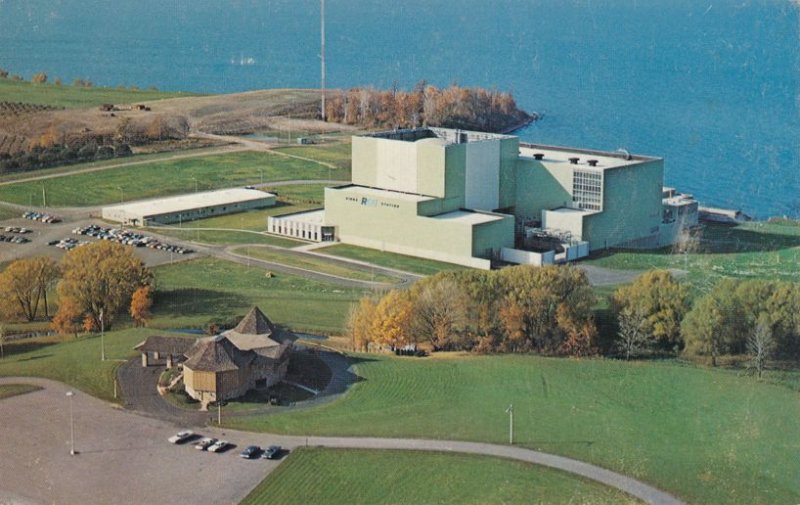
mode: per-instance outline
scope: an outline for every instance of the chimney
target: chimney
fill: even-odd
[[[540,161],[543,159],[544,155],[543,153],[534,153],[533,156],[535,159],[536,160]]]
[[[596,167],[597,166],[598,160],[594,159],[591,159],[587,160],[588,165],[592,167]]]
[[[579,163],[578,162],[580,158],[576,157],[570,157],[569,159],[568,157],[570,164],[571,164],[575,165]]]

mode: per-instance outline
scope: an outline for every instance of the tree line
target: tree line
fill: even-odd
[[[427,342],[436,350],[466,350],[478,352],[533,352],[541,354],[578,356],[605,355],[624,359],[677,356],[706,359],[715,367],[722,356],[746,357],[748,365],[760,375],[769,360],[797,361],[800,357],[800,284],[786,281],[722,279],[708,293],[692,296],[689,284],[677,281],[669,271],[656,270],[643,273],[631,283],[614,291],[608,298],[609,323],[600,325],[595,297],[584,272],[573,266],[526,267],[520,266],[496,271],[460,271],[441,273],[418,282],[407,291],[395,290],[362,298],[350,310],[347,327],[355,349],[366,350],[376,346],[402,346]]]
[[[422,81],[411,92],[395,89],[382,91],[371,88],[356,88],[331,94],[326,102],[326,120],[371,128],[412,128],[422,126],[434,126],[493,132],[500,132],[517,127],[536,119],[536,115],[531,115],[518,108],[514,99],[510,93],[480,88],[469,88],[452,85],[446,88],[437,88]]]
[[[0,313],[4,321],[33,321],[41,318],[50,319],[50,305],[48,301],[48,292],[55,288],[58,300],[58,308],[51,320],[51,326],[57,333],[77,335],[80,330],[89,332],[104,328],[111,328],[121,313],[127,312],[136,325],[144,325],[149,317],[152,303],[152,274],[130,248],[114,242],[100,241],[79,247],[67,253],[59,263],[48,257],[41,256],[13,261],[0,275]]]

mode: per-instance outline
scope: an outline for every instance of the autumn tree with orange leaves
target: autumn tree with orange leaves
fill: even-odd
[[[57,287],[58,295],[62,305],[66,302],[72,307],[78,309],[84,317],[90,319],[92,328],[100,328],[100,315],[103,314],[103,322],[106,329],[111,327],[117,315],[123,310],[129,308],[133,293],[138,289],[152,284],[152,274],[131,249],[115,242],[101,241],[74,249],[65,255],[61,264],[62,278]]]
[[[34,321],[42,310],[45,316],[49,316],[49,311],[47,299],[47,290],[58,280],[59,272],[57,264],[51,258],[41,256],[13,261],[0,275],[0,304],[6,317],[10,319],[17,317],[23,318],[28,321]]]
[[[147,321],[151,317],[150,309],[152,305],[152,297],[151,299],[152,290],[151,286],[147,285],[140,287],[133,293],[130,306],[130,314],[136,326],[139,327],[145,326]]]

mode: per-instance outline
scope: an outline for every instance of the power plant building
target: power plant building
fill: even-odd
[[[663,159],[654,157],[520,143],[516,136],[436,128],[421,128],[355,136],[352,141],[352,184],[326,188],[324,210],[311,211],[318,234],[301,238],[316,241],[333,241],[486,269],[495,261],[541,264],[572,260],[602,248],[656,248],[676,241],[682,229],[697,223],[697,203],[688,195],[665,194],[663,186]],[[304,213],[269,218],[267,231],[284,235],[311,221]]]

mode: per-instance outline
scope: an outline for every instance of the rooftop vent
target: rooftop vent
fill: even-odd
[[[544,154],[542,153],[534,153],[533,156],[535,159],[540,161],[544,158]]]
[[[578,161],[581,159],[577,157],[570,157],[569,160],[570,164],[574,164],[572,165],[578,164]]]
[[[596,167],[598,163],[598,160],[594,159],[591,159],[587,160],[588,165],[592,167]]]

